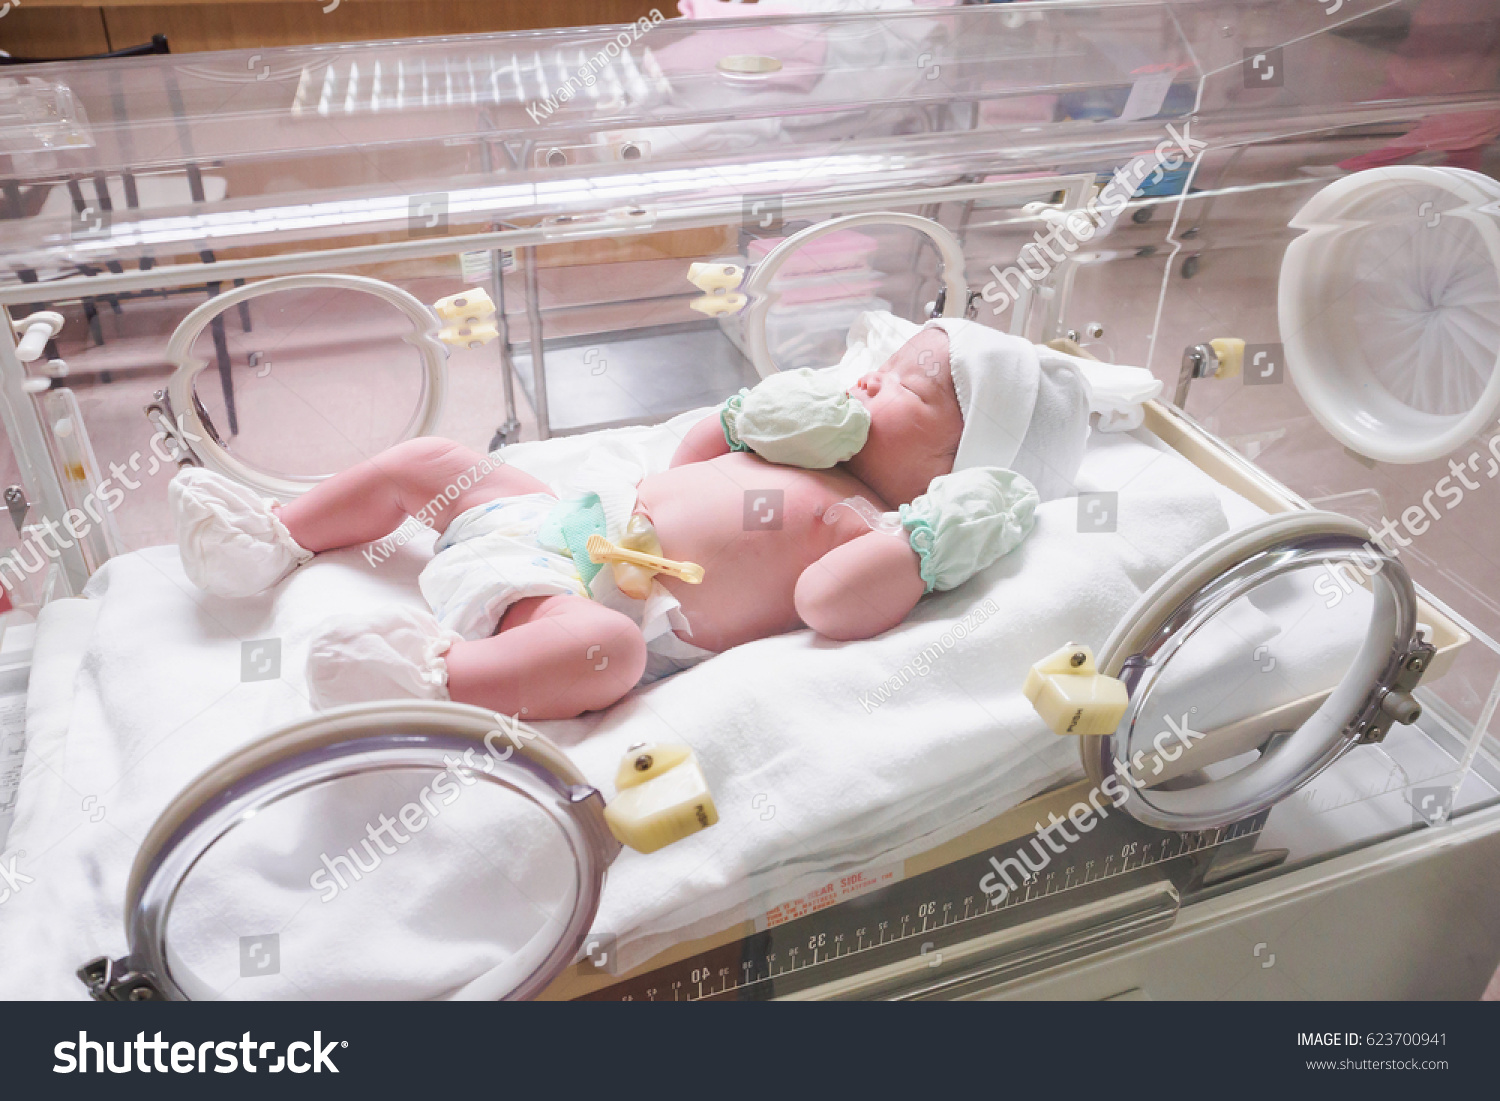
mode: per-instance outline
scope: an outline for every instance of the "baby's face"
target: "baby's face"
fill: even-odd
[[[908,502],[925,491],[932,478],[951,472],[963,426],[963,418],[953,386],[947,336],[939,327],[927,328],[898,349],[880,368],[862,377],[848,392],[871,413],[871,425],[866,446],[848,463],[853,472],[894,505]]]

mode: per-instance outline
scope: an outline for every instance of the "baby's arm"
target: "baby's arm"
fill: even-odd
[[[802,572],[794,590],[795,607],[801,620],[819,634],[835,640],[855,640],[871,638],[900,623],[915,606],[927,587],[920,574],[920,558],[903,536],[871,531],[836,547]]]
[[[683,438],[670,463],[671,467],[709,460],[729,452],[730,448],[718,413],[716,412],[694,425]]]

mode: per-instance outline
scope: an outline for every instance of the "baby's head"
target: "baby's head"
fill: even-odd
[[[929,326],[901,346],[881,367],[859,379],[848,392],[869,411],[871,420],[866,444],[845,465],[892,507],[908,503],[926,491],[933,479],[952,472],[965,421],[954,387],[947,334],[937,326]]]
[[[822,470],[841,462],[890,506],[912,503],[937,478],[959,470],[982,467],[1012,470],[1033,484],[1043,501],[1071,492],[1088,431],[1089,397],[1076,360],[967,320],[946,319],[929,324],[900,346],[881,366],[841,392],[837,375],[808,368],[772,374],[753,389],[727,402],[720,415],[730,447],[753,450],[770,462]]]
[[[967,320],[943,319],[930,323],[898,349],[880,368],[860,380],[849,392],[868,409],[872,421],[866,446],[845,465],[893,506],[913,501],[933,478],[956,471],[985,466],[1015,471],[1034,485],[1043,502],[1072,493],[1089,431],[1090,396],[1078,361],[1053,350]]]

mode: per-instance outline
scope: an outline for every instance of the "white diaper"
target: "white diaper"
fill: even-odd
[[[603,569],[586,589],[569,554],[542,545],[537,536],[545,519],[558,504],[558,497],[538,493],[499,499],[470,509],[457,516],[435,547],[435,556],[423,569],[418,582],[439,626],[470,641],[492,636],[508,607],[527,597],[566,594],[588,596],[628,617],[640,627],[648,649],[648,664],[640,683],[649,683],[704,660],[713,654],[680,639],[675,632],[692,633],[677,599],[658,582],[645,600],[636,600],[618,591],[610,568]],[[634,486],[625,494],[620,486],[598,491],[605,508],[607,536],[617,539],[634,503]]]
[[[470,641],[492,636],[507,608],[523,598],[562,594],[587,595],[570,556],[543,548],[535,538],[543,521],[558,503],[550,494],[537,493],[485,502],[458,515],[435,547],[435,555],[420,573],[419,586],[440,625]]]

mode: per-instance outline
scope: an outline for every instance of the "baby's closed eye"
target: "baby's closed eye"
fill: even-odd
[[[938,379],[934,376],[929,376],[920,370],[908,373],[901,379],[904,386],[924,401],[932,401],[940,395],[941,385]]]

